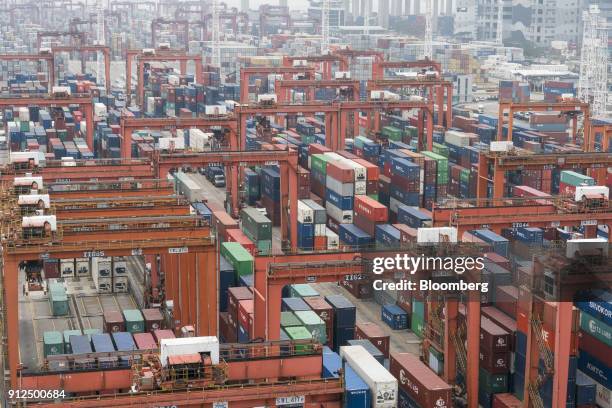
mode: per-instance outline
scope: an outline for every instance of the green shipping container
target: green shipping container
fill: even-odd
[[[260,255],[266,255],[270,254],[271,250],[271,240],[258,240],[260,241],[256,241],[256,246]]]
[[[354,146],[358,148],[363,148],[365,144],[371,142],[372,140],[366,137],[362,136],[356,136],[358,137],[354,138]]]
[[[221,244],[221,254],[233,267],[238,275],[236,276],[241,276],[253,274],[254,260],[253,256],[239,243],[235,242],[225,242]]]
[[[53,316],[64,316],[69,314],[69,309],[68,298],[65,291],[64,287],[60,284],[52,284],[49,291],[50,295],[50,300],[51,308]]]
[[[479,389],[484,390],[487,394],[500,393],[504,393],[508,391],[508,378],[507,374],[492,374],[482,368],[479,368]]]
[[[284,329],[286,333],[290,339],[295,341],[302,340],[312,340],[312,335],[306,328],[302,326],[298,326],[296,327],[288,327]],[[296,354],[305,354],[311,351],[311,346],[303,345],[296,345],[295,348]]]
[[[578,186],[582,185],[593,186],[595,185],[595,180],[591,177],[572,171],[561,171],[560,176],[560,181],[563,183],[574,186]]]
[[[470,170],[468,169],[462,169],[460,175],[460,180],[464,182],[469,183],[470,177]]]
[[[588,314],[584,312],[581,312],[580,323],[580,327],[583,331],[592,336],[603,343],[609,347],[612,347],[612,327]]]
[[[311,311],[298,311],[294,313],[298,319],[302,322],[304,326],[311,334],[313,339],[322,344],[324,344],[327,342],[326,329],[326,324],[315,312]]]
[[[422,301],[418,301],[420,300],[413,299],[412,302],[412,315],[416,315],[424,319],[425,313],[425,303]]]
[[[64,349],[64,344],[63,340],[62,335],[59,331],[47,331],[43,333],[44,353],[44,357],[47,357],[51,355],[56,355],[65,354]]]
[[[436,160],[437,164],[437,183],[441,185],[448,184],[448,170],[449,172],[448,163],[448,159],[445,157],[440,155],[433,152],[425,151],[420,152],[427,157]]]
[[[128,332],[133,333],[141,333],[145,331],[145,327],[144,320],[142,313],[137,309],[128,309],[123,311],[124,319],[125,317],[126,328]]]
[[[413,314],[411,318],[411,328],[414,333],[420,338],[424,338],[424,323],[423,318],[417,315]]]
[[[270,219],[265,216],[258,210],[254,208],[246,208],[241,211],[242,228],[247,236],[254,241],[265,240],[272,240],[272,223]]]
[[[434,142],[432,147],[432,151],[437,154],[445,157],[448,158],[449,154],[450,154],[449,149],[447,146],[437,143]]]
[[[294,284],[290,286],[290,297],[310,297],[319,296],[319,293],[308,284]]]
[[[309,157],[311,158],[310,163],[311,171],[316,171],[322,174],[326,175],[326,170],[327,162],[330,160],[329,157],[323,154],[314,154]]]
[[[65,330],[63,333],[64,349],[66,354],[71,354],[72,352],[70,341],[70,337],[73,336],[79,336],[83,334],[80,329],[75,329],[77,330]]]
[[[403,132],[399,129],[395,127],[391,126],[385,126],[384,128],[383,126],[381,133],[385,136],[390,140],[395,141],[401,141],[402,139],[402,134]]]
[[[406,129],[406,134],[412,138],[416,138],[418,135],[418,128],[413,126],[408,126]]]
[[[296,317],[294,312],[290,312],[286,311],[285,312],[281,312],[281,321],[280,325],[284,328],[289,327],[295,327],[302,326],[302,324],[300,320]]]

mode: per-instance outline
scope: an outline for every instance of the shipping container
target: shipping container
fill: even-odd
[[[384,366],[385,355],[377,348],[373,345],[371,341],[366,339],[354,339],[347,341],[347,346],[361,346],[371,355],[382,365]]]
[[[382,321],[386,323],[390,327],[394,330],[403,330],[408,328],[408,315],[406,312],[396,305],[384,305],[381,309],[381,317]]]
[[[45,358],[51,355],[59,355],[65,353],[64,348],[64,341],[62,333],[58,331],[45,331],[43,334],[43,353]]]
[[[390,336],[385,333],[380,326],[375,323],[369,322],[363,322],[357,324],[355,328],[355,335],[356,339],[367,339],[382,352],[385,357],[389,358],[390,340]]]
[[[371,395],[369,387],[365,382],[350,365],[344,365],[344,372],[345,390],[343,398],[344,402],[343,408],[360,408],[371,407]]]
[[[155,330],[161,329],[163,318],[160,309],[154,308],[144,309],[143,308],[142,313],[145,323],[145,331],[149,332],[153,332]]]
[[[238,276],[254,274],[253,273],[254,258],[242,245],[236,242],[223,242],[221,246],[220,252],[223,257],[227,259],[236,271]]]
[[[418,357],[408,353],[392,353],[390,357],[390,371],[395,377],[399,379],[399,387],[407,393],[409,397],[422,407],[453,407],[451,397],[452,391],[452,387],[446,383],[439,377],[428,367],[420,361]]]
[[[156,350],[159,346],[154,337],[152,333],[134,333],[133,338],[135,345],[138,350]],[[121,333],[115,333],[118,334],[123,334]]]
[[[371,393],[371,407],[376,408],[396,408],[397,404],[398,381],[391,373],[361,346],[344,346],[340,348],[340,355],[346,362],[345,367],[348,365],[365,381],[369,388]]]
[[[145,331],[145,324],[143,316],[139,309],[128,309],[123,311],[123,316],[125,319],[126,328],[128,332],[132,333],[140,333]]]

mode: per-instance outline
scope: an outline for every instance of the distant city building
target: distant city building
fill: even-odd
[[[345,25],[346,13],[348,11],[345,7],[344,0],[330,0],[329,22],[330,28],[334,28]],[[308,8],[308,17],[313,19],[319,21],[321,20],[322,8],[322,1],[310,0],[310,5]]]
[[[578,43],[582,35],[581,22],[584,5],[583,0],[503,0],[503,39],[514,43],[527,44],[544,47],[549,46],[552,41],[559,40]],[[495,41],[497,37],[498,14],[499,0],[477,0],[475,21],[476,29],[476,39],[484,41]],[[457,0],[458,7],[454,11],[456,17],[463,18],[470,29],[471,15],[470,5],[475,2],[467,0]],[[462,30],[463,25],[455,24],[458,30]]]

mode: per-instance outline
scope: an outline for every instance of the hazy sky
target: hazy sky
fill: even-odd
[[[308,0],[288,0],[288,4],[291,9],[297,9],[306,10],[309,4]],[[261,4],[265,4],[278,5],[278,0],[249,0],[249,5],[251,9],[257,9]],[[234,6],[240,8],[240,0],[223,0],[230,6]]]

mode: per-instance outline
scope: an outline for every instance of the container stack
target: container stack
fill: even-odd
[[[333,350],[338,351],[340,347],[345,345],[348,340],[354,339],[355,334],[356,316],[356,307],[342,295],[333,295],[325,297],[326,302],[332,306],[333,310],[334,333],[333,336]]]
[[[280,225],[280,204],[281,200],[280,193],[280,173],[277,166],[267,166],[261,169],[260,179],[261,183],[260,189],[261,193],[261,203],[264,208],[266,208],[268,216],[272,222],[272,225],[276,226]]]
[[[517,103],[522,103],[530,101],[530,90],[529,83],[516,81],[509,81],[503,80],[499,82],[499,101],[507,101]]]
[[[559,194],[563,195],[567,195],[574,196],[576,191],[576,187],[581,186],[593,186],[596,184],[594,178],[572,171],[567,171],[565,170],[560,172],[560,177]]]
[[[578,371],[576,378],[576,404],[596,404],[602,407],[606,407],[610,405],[612,394],[612,370],[606,361],[610,360],[608,351],[612,345],[612,294],[608,291],[597,291],[589,295],[582,301],[577,302],[577,306],[580,310],[579,352]],[[595,385],[595,392],[591,391]]]
[[[265,216],[258,210],[254,208],[246,208],[241,211],[242,229],[248,238],[256,244],[258,254],[266,255],[270,253],[272,244],[272,221]]]

